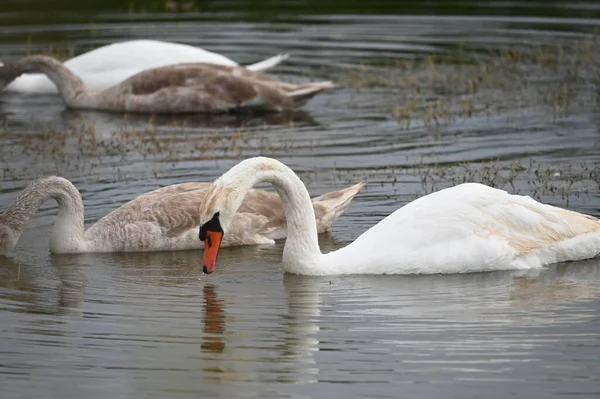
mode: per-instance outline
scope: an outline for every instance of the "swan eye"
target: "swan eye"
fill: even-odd
[[[207,232],[210,231],[219,232],[223,232],[220,222],[219,218],[220,212],[216,212],[210,220],[204,224],[200,226],[199,234],[199,238],[201,241],[205,241],[207,237]]]

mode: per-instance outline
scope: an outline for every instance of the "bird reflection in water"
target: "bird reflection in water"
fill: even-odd
[[[203,294],[205,303],[204,332],[205,333],[201,347],[204,352],[217,353],[222,353],[225,347],[225,343],[223,338],[223,334],[225,330],[225,317],[222,305],[222,301],[218,298],[214,286],[210,284],[205,284],[203,290]]]

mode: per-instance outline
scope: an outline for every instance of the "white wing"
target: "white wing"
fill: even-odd
[[[600,251],[600,219],[540,203],[529,197],[508,194],[504,191],[473,183],[467,183],[431,194],[414,201],[401,208],[364,233],[353,243],[340,252],[355,259],[360,254],[368,261],[362,268],[373,273],[372,268],[377,268],[379,273],[449,273],[539,267],[549,263],[595,257]]]

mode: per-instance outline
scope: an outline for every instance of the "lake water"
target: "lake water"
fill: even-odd
[[[364,180],[368,184],[320,243],[325,251],[343,246],[388,214],[421,195],[464,181],[479,181],[600,217],[600,41],[595,34],[600,26],[600,8],[595,2],[469,2],[456,9],[443,3],[350,2],[343,7],[330,2],[287,3],[278,10],[259,8],[256,2],[138,2],[94,1],[58,11],[65,2],[7,1],[0,14],[0,59],[16,58],[29,52],[79,53],[118,40],[149,38],[187,43],[218,52],[242,63],[251,63],[283,51],[292,56],[271,73],[287,80],[333,79],[340,87],[315,98],[297,113],[265,116],[155,117],[66,110],[59,97],[0,93],[0,209],[4,209],[35,176],[54,173],[71,179],[83,194],[88,224],[136,196],[163,185],[188,181],[212,181],[241,159],[261,154],[276,157],[295,169],[314,196]],[[365,276],[313,278],[283,274],[281,262],[282,245],[223,249],[214,275],[201,275],[201,253],[49,255],[49,237],[57,206],[48,202],[29,224],[16,249],[0,261],[0,384],[3,398],[183,398],[202,397],[241,398],[344,398],[596,397],[600,395],[600,259],[563,264],[536,271],[423,276]],[[165,13],[174,9],[191,9],[183,14]]]

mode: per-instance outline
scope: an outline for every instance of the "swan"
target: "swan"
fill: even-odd
[[[314,216],[306,188],[291,169],[274,159],[258,157],[239,162],[213,183],[200,207],[200,238],[205,243],[203,269],[206,274],[213,272],[221,238],[229,231],[235,212],[252,186],[260,182],[270,182],[282,198],[288,225],[287,237],[283,253],[283,265],[286,272],[303,275],[370,274],[420,274],[473,272],[499,270],[538,268],[548,264],[596,257],[600,252],[600,220],[594,217],[540,203],[527,196],[512,195],[504,191],[475,183],[466,183],[430,194],[413,201],[397,210],[369,229],[348,246],[326,254],[320,253]]]
[[[52,57],[36,55],[23,58],[0,67],[0,89],[22,74],[30,72],[43,72],[56,84],[67,106],[73,108],[112,111],[164,113],[205,112],[226,112],[246,108],[268,111],[279,111],[297,108],[303,105],[311,98],[320,92],[333,87],[332,83],[328,81],[302,84],[290,84],[269,78],[258,72],[252,72],[243,67],[196,63],[180,64],[145,70],[116,85],[101,91],[93,91],[86,87],[79,78],[60,62]]]
[[[114,252],[140,252],[185,250],[203,248],[197,238],[199,231],[198,209],[210,187],[210,183],[183,183],[166,186],[144,194],[114,210],[84,231],[84,207],[80,193],[70,181],[61,177],[51,176],[37,179],[27,186],[5,212],[0,214],[0,254],[5,254],[15,246],[28,220],[47,199],[54,199],[58,204],[59,210],[50,241],[50,251],[55,253]],[[232,218],[228,234],[223,239],[223,246],[263,244],[273,244],[275,240],[286,236],[286,223],[283,205],[277,194],[253,189],[241,204],[239,211]],[[355,185],[345,189],[328,193],[312,199],[318,232],[326,232],[333,222],[345,209],[362,185]]]
[[[64,65],[80,78],[85,86],[91,89],[98,90],[109,88],[146,69],[155,68],[173,64],[186,63],[202,63],[237,66],[236,62],[222,55],[199,48],[183,44],[152,40],[133,40],[109,44],[79,55],[64,62]],[[5,91],[28,93],[58,93],[56,86],[44,74],[27,74],[18,78],[6,87]],[[276,65],[288,58],[288,54],[280,54],[257,63],[245,67],[250,71],[263,71]]]

